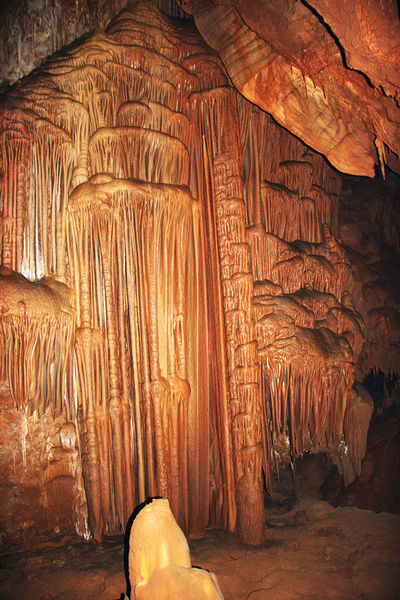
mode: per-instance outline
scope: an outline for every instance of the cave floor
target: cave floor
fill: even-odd
[[[206,531],[203,538],[190,541],[192,563],[215,572],[225,600],[353,600],[400,600],[400,515],[373,512],[352,507],[334,508],[327,503],[319,500],[317,495],[300,484],[294,489],[283,482],[266,503],[266,543],[261,547],[253,548],[242,544],[233,534],[212,530]],[[63,547],[45,548],[27,553],[2,556],[0,575],[0,599],[15,600],[90,600],[118,600],[125,591],[123,536],[106,539],[101,545],[91,542],[66,540]]]

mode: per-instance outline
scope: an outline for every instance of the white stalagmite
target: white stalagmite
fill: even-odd
[[[214,574],[202,569],[191,567],[190,553],[187,541],[182,531],[177,524],[170,509],[168,500],[162,499],[155,499],[150,503],[144,506],[134,520],[130,534],[129,551],[129,574],[132,592],[131,596],[132,600],[224,600]]]

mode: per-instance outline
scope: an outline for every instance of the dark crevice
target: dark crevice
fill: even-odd
[[[375,89],[375,87],[368,76],[362,71],[354,68],[350,67],[347,61],[346,54],[345,50],[340,40],[331,27],[324,19],[322,15],[308,2],[305,0],[301,0],[302,4],[313,13],[320,23],[327,30],[330,35],[334,40],[338,48],[342,58],[343,66],[347,69],[360,74],[366,81],[370,88]]]

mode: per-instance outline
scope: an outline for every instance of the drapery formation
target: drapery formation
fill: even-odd
[[[267,115],[240,98],[228,82],[218,57],[206,46],[192,25],[170,22],[152,4],[138,3],[133,11],[123,11],[105,33],[99,32],[45,64],[39,73],[20,83],[3,102],[0,113],[2,226],[1,251],[1,380],[7,384],[19,410],[62,416],[76,427],[88,512],[88,529],[97,538],[122,529],[135,506],[149,496],[166,496],[179,523],[188,534],[198,535],[208,523],[237,531],[245,542],[256,544],[263,540],[263,480],[270,486],[270,469],[309,450],[345,451],[358,468],[363,445],[357,433],[357,394],[351,390],[356,374],[361,373],[364,322],[359,312],[361,293],[348,256],[337,239],[340,180],[321,158],[275,125]]]
[[[197,204],[186,189],[164,184],[152,184],[95,174],[88,182],[77,187],[71,195],[68,209],[69,253],[73,267],[72,283],[78,294],[76,344],[78,400],[81,407],[80,429],[87,439],[81,451],[91,488],[88,495],[93,521],[91,529],[99,533],[108,525],[109,515],[115,505],[120,523],[125,523],[136,504],[157,495],[169,498],[177,516],[187,530],[200,531],[208,517],[203,505],[198,505],[199,496],[208,500],[208,412],[207,367],[199,359],[206,353],[207,325],[203,294],[204,260]]]
[[[40,415],[44,414],[47,408],[55,408],[57,412],[63,412],[68,420],[73,417],[71,374],[72,370],[72,350],[74,330],[74,317],[67,286],[50,278],[45,278],[38,282],[31,282],[20,274],[0,265],[1,301],[2,309],[0,321],[0,344],[2,351],[0,361],[0,381],[9,383],[11,393],[19,410],[32,414],[36,411]]]
[[[69,393],[60,390],[47,405],[57,412],[63,399],[76,407],[65,416],[76,419],[88,507],[89,529],[98,538],[124,527],[135,506],[149,496],[167,496],[179,521],[187,532],[200,533],[208,521],[209,469],[209,367],[206,359],[208,334],[205,274],[205,240],[201,206],[189,189],[193,129],[186,112],[190,92],[226,79],[213,56],[205,57],[201,40],[193,30],[181,51],[180,33],[152,7],[144,5],[114,22],[107,35],[98,33],[67,55],[47,65],[47,71],[33,84],[15,92],[12,109],[6,106],[2,114],[3,171],[3,264],[35,280],[44,275],[68,282],[74,298],[74,351],[71,359],[71,329],[57,343],[68,356],[68,367],[57,380],[59,386],[69,381]],[[21,396],[34,412],[36,405],[26,389],[31,378],[13,365],[22,341],[3,318],[3,346],[9,358],[1,371],[19,405]],[[35,362],[43,361],[38,372],[48,369],[55,330],[32,350]],[[38,396],[48,394],[48,387],[38,378]],[[25,283],[27,299],[33,297],[28,288],[44,284]],[[39,314],[30,314],[28,331]],[[146,30],[152,32],[143,44]]]
[[[363,306],[361,287],[345,249],[336,238],[338,231],[338,204],[341,187],[340,177],[326,165],[322,157],[312,152],[295,138],[286,139],[285,134],[263,113],[239,98],[239,110],[244,161],[244,171],[251,270],[254,279],[253,302],[258,359],[261,370],[261,391],[266,423],[266,443],[270,459],[278,470],[280,462],[292,461],[306,451],[320,449],[340,456],[340,468],[345,469],[348,479],[354,478],[358,472],[362,444],[357,443],[358,437],[364,438],[355,425],[354,416],[361,409],[352,387],[356,376],[362,379],[364,366],[359,365],[364,347],[364,320],[359,311]]]

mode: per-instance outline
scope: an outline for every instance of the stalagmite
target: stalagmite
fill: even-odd
[[[186,538],[174,519],[167,500],[163,499],[155,499],[141,509],[135,518],[131,529],[129,543],[129,577],[132,591],[131,600],[151,600],[155,598],[162,600],[185,600],[189,598],[193,600],[224,600],[214,574],[191,566],[190,553]]]

